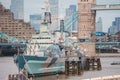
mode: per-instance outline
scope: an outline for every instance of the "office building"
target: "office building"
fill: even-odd
[[[11,0],[11,4],[10,8],[11,12],[15,13],[14,14],[14,18],[17,19],[24,19],[24,0]]]
[[[120,31],[120,17],[116,17],[115,20],[115,21],[117,28],[118,31],[116,32]]]
[[[33,26],[37,34],[38,33],[40,32],[40,28],[42,20],[41,14],[32,14],[34,15],[30,15],[30,21],[32,28]]]
[[[59,13],[58,15],[59,10],[58,12],[59,8],[58,10],[59,6],[59,0],[49,0],[50,6],[51,18],[52,23],[51,26],[50,31],[54,31],[58,26],[58,17]]]
[[[103,28],[102,22],[102,18],[100,16],[96,24],[96,32],[102,32],[102,26]]]
[[[111,26],[109,27],[108,32],[110,34],[114,34],[120,31],[120,17],[116,17],[115,20],[116,21],[113,21]]]
[[[114,34],[118,31],[116,26],[110,26],[110,28],[108,28],[108,33],[110,34]]]
[[[76,5],[70,5],[69,8],[66,9],[66,15],[67,17],[71,16],[75,11],[76,13]]]

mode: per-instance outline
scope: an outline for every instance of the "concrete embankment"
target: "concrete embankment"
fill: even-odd
[[[82,79],[85,80],[116,80],[120,79],[120,75],[112,75],[114,76],[109,76],[99,77],[87,79]]]
[[[94,56],[101,57],[120,57],[120,53],[98,53]]]

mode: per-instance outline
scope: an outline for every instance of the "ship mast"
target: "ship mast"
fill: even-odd
[[[43,22],[40,24],[47,25],[48,29],[49,30],[51,26],[52,21],[51,23],[51,17],[50,6],[49,1],[45,1],[44,4],[44,8],[41,9],[44,9],[43,16]]]

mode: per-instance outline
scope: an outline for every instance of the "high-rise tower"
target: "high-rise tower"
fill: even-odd
[[[102,26],[103,28],[102,23],[102,18],[100,16],[96,24],[96,32],[102,32]]]
[[[10,8],[11,12],[15,13],[14,14],[14,18],[17,19],[24,19],[24,0],[11,0],[11,4]]]
[[[57,26],[58,28],[58,12],[59,8],[58,10],[59,6],[59,0],[49,0],[50,6],[51,18],[52,23],[51,26],[51,31],[55,30],[56,28]]]
[[[108,33],[113,34],[115,34],[120,31],[120,17],[116,17],[115,19],[116,20],[112,22],[112,24],[108,30]]]
[[[70,5],[69,8],[66,9],[66,16],[65,16],[67,20],[71,15],[72,17],[72,14],[76,12],[76,5]],[[71,24],[73,25],[70,27],[72,27],[72,31],[76,31],[77,29],[77,22]],[[73,20],[74,20],[74,19],[73,18]]]
[[[40,32],[40,28],[42,20],[42,18],[41,14],[32,14],[34,15],[30,15],[30,22],[32,26],[32,28],[33,26],[37,34]]]
[[[96,4],[96,0],[78,0],[78,17],[79,15],[78,22],[78,34],[79,44],[82,52],[83,51],[86,55],[90,55],[90,56],[95,54],[95,43],[91,41],[93,40],[91,39],[92,37],[92,33],[95,32],[95,20],[96,12],[91,10],[91,6],[95,4]]]

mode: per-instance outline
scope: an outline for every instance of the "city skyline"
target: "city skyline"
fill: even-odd
[[[120,31],[120,17],[116,17],[114,21],[113,21],[111,26],[109,27],[108,32],[109,33],[111,34],[115,34]]]
[[[41,10],[42,6],[41,6],[45,0],[37,0],[33,1],[35,0],[31,0],[27,1],[29,0],[24,0],[24,7],[25,5],[24,10],[25,13],[24,14],[24,19],[26,22],[31,20],[29,20],[29,15],[36,14],[42,13],[41,12]],[[97,11],[96,19],[97,21],[100,16],[103,20],[103,31],[106,32],[107,32],[109,27],[111,26],[113,20],[114,22],[115,18],[116,17],[120,17],[120,10],[116,10],[112,11],[113,10],[109,11]],[[63,1],[65,0],[59,0],[60,3],[59,6],[62,6],[60,10],[59,8],[59,16],[63,15],[61,16],[65,15],[65,9],[69,7],[69,5],[73,5],[76,4],[77,6],[77,1],[79,0],[69,0]],[[111,3],[116,4],[120,3],[120,0],[97,0],[97,2],[95,3],[100,4],[113,4]],[[10,0],[0,0],[0,1],[6,8],[10,8]]]

